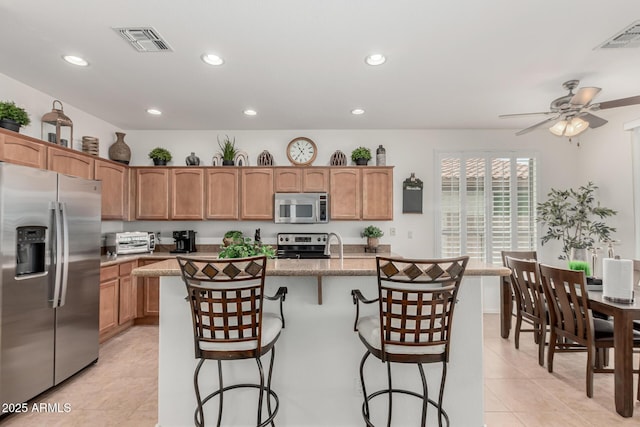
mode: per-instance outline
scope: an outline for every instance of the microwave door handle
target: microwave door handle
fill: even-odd
[[[59,306],[60,293],[61,289],[61,277],[62,273],[61,266],[61,260],[63,248],[62,247],[62,240],[61,231],[62,223],[59,202],[52,202],[54,231],[51,233],[52,239],[56,240],[51,242],[55,249],[55,256],[54,260],[55,276],[53,290],[52,308],[55,308]]]
[[[59,306],[61,307],[65,305],[68,285],[69,253],[69,240],[68,217],[66,206],[67,205],[63,202],[60,203],[61,207],[63,232],[63,255],[62,276],[61,283],[60,302]]]

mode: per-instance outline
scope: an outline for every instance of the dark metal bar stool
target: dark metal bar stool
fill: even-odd
[[[195,357],[200,359],[194,373],[194,383],[197,405],[194,415],[195,425],[201,427],[205,426],[203,405],[218,395],[219,404],[217,426],[221,425],[223,409],[223,395],[225,391],[241,388],[255,388],[259,390],[257,417],[257,426],[275,425],[273,421],[278,411],[279,401],[277,394],[271,389],[271,381],[275,352],[275,344],[284,325],[282,307],[287,291],[286,287],[280,287],[274,297],[264,296],[264,286],[266,266],[266,256],[238,259],[210,259],[183,257],[177,257],[188,294],[187,299],[191,305],[193,325]],[[222,367],[222,360],[236,360],[255,358],[259,372],[259,384],[236,384],[225,386],[223,382]],[[205,360],[217,360],[219,388],[205,397],[201,397],[198,381],[199,372]],[[280,316],[263,312],[263,299],[280,300]],[[263,367],[260,358],[271,350],[271,354],[266,386]],[[262,410],[265,393],[268,417],[263,420]]]
[[[432,260],[413,260],[397,258],[377,257],[378,299],[365,299],[359,290],[352,290],[353,301],[356,306],[356,319],[354,327],[366,349],[360,364],[360,376],[364,399],[362,413],[367,426],[373,426],[370,416],[369,404],[373,398],[384,394],[388,395],[388,405],[387,426],[391,426],[393,393],[399,393],[420,398],[422,402],[421,427],[426,425],[428,404],[436,407],[438,412],[438,422],[441,427],[444,418],[449,426],[449,417],[442,407],[449,353],[453,313],[458,292],[469,258],[464,257]],[[422,383],[421,393],[392,387],[391,362],[417,364]],[[364,365],[370,354],[387,363],[387,375],[388,387],[368,394],[364,378]],[[442,373],[437,403],[429,397],[427,383],[423,368],[423,363],[442,363]],[[367,304],[379,302],[379,314],[360,318],[360,302]]]

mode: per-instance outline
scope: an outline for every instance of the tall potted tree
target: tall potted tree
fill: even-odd
[[[541,240],[542,245],[552,240],[560,240],[562,244],[562,253],[558,259],[568,259],[570,268],[584,270],[589,277],[590,271],[586,253],[588,249],[592,249],[596,241],[604,242],[611,240],[611,234],[617,230],[606,224],[603,220],[618,213],[614,209],[602,207],[595,199],[595,191],[598,187],[591,182],[585,186],[581,186],[576,190],[572,189],[564,190],[551,189],[547,196],[547,200],[538,204],[538,221],[548,228]]]

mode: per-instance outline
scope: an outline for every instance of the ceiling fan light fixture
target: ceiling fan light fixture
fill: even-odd
[[[565,136],[572,137],[577,135],[587,130],[589,126],[589,123],[582,119],[578,117],[573,117],[566,127],[564,134]]]
[[[549,128],[550,132],[557,136],[563,136],[566,128],[567,126],[567,121],[565,120],[561,120],[551,127]]]

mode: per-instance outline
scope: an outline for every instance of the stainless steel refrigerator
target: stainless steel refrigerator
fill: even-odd
[[[66,379],[97,360],[98,356],[101,183],[42,170],[4,163],[0,163],[0,252],[2,272],[0,278],[0,403],[18,403],[25,402]]]

